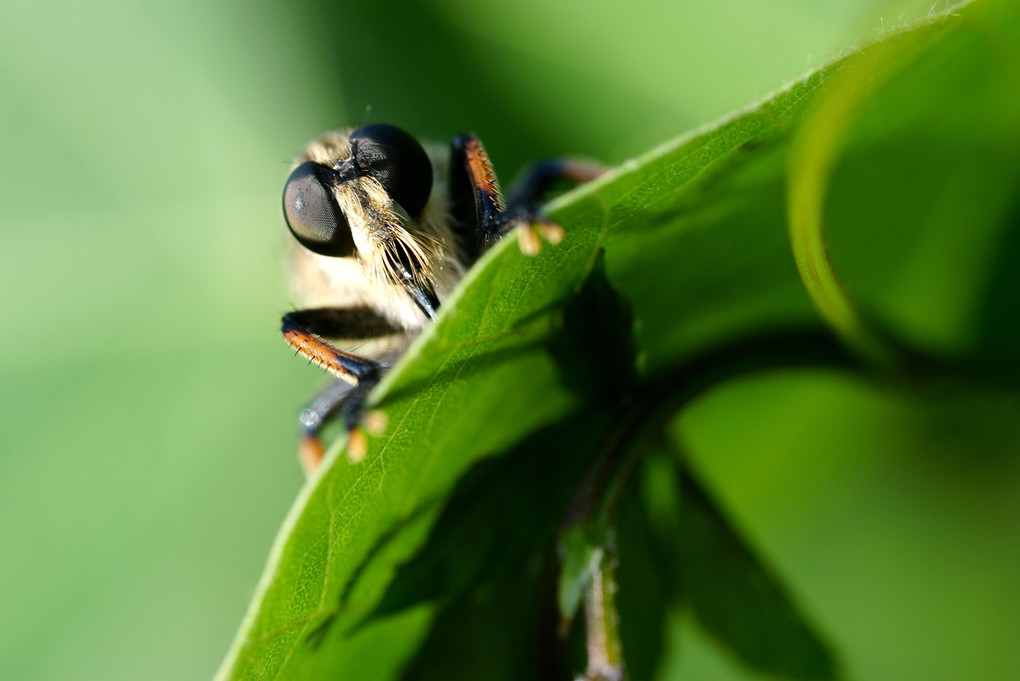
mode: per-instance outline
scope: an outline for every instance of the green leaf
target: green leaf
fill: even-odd
[[[570,659],[569,651],[557,635],[558,616],[553,597],[554,565],[548,561],[535,569],[508,576],[496,588],[481,590],[470,597],[455,599],[441,609],[426,639],[409,662],[400,678],[417,681],[424,679],[513,681],[517,679],[568,679],[579,664]]]
[[[791,179],[789,193],[789,229],[793,253],[804,285],[819,313],[852,348],[871,361],[893,369],[903,361],[895,340],[869,322],[851,299],[835,272],[826,250],[822,215],[827,185],[842,142],[848,131],[860,118],[863,105],[881,83],[919,57],[925,46],[938,41],[942,26],[941,18],[936,18],[932,24],[922,23],[912,30],[905,30],[863,52],[848,59],[826,87],[808,120],[802,125],[791,152]]]
[[[448,601],[498,589],[511,576],[531,572],[533,567],[554,546],[558,522],[566,513],[576,481],[582,476],[591,451],[597,448],[605,433],[603,429],[588,427],[591,413],[567,418],[537,431],[500,456],[477,463],[461,477],[449,497],[425,544],[411,560],[401,566],[368,620],[393,614],[432,600]],[[546,455],[550,448],[560,451],[561,455],[551,459]]]
[[[1020,70],[1015,57],[1006,57],[1000,47],[1020,38],[1016,8],[1004,2],[974,2],[956,7],[949,20],[941,15],[909,27],[848,59],[825,87],[793,141],[789,167],[789,229],[799,271],[819,313],[851,348],[878,365],[915,371],[965,360],[970,380],[978,373],[1016,378],[1017,355],[1004,349],[1020,340],[1015,317],[998,301],[1016,293],[1015,279],[1000,275],[1012,266],[994,262],[994,252],[1014,239],[1020,170],[1015,162],[1020,149],[1020,132],[1015,113],[1020,102],[1016,85]],[[979,315],[995,325],[997,333],[985,334],[969,321]],[[1008,247],[1001,250],[1003,256],[1017,251]]]
[[[588,527],[576,525],[566,529],[562,534],[559,545],[561,558],[561,566],[558,593],[558,601],[560,616],[568,622],[573,620],[589,585],[603,558],[606,540],[605,533],[595,533]]]
[[[677,498],[663,498],[662,491],[668,494],[673,491],[672,461],[665,457],[646,457],[638,480],[641,484],[632,486],[621,501],[615,532],[618,561],[616,572],[620,635],[629,679],[636,681],[650,681],[657,678],[667,640],[667,621],[669,610],[680,601],[680,574],[676,552],[679,516]]]
[[[950,149],[950,158],[972,164],[1000,148],[1003,158],[1016,159],[1016,88],[1016,59],[991,60],[1015,43],[1015,9],[1004,20],[971,5],[957,15],[944,13],[813,71],[797,82],[712,126],[690,133],[551,203],[547,211],[567,229],[567,240],[533,258],[523,257],[512,235],[487,253],[444,306],[438,323],[427,329],[375,393],[373,406],[388,413],[389,430],[372,440],[364,463],[352,467],[334,447],[317,476],[309,481],[282,528],[248,615],[218,677],[291,679],[351,675],[364,679],[390,678],[444,633],[441,628],[489,572],[507,569],[498,541],[479,541],[479,556],[433,555],[422,547],[472,543],[487,525],[448,523],[451,508],[493,519],[504,529],[514,507],[539,489],[521,474],[510,476],[520,488],[494,486],[494,497],[512,508],[503,509],[469,481],[454,495],[461,476],[486,459],[527,448],[534,464],[576,450],[581,468],[599,448],[591,443],[570,451],[572,431],[618,436],[613,422],[640,423],[626,408],[629,390],[651,385],[665,391],[692,391],[690,385],[667,381],[732,344],[804,332],[799,338],[820,339],[830,325],[855,348],[871,344],[873,315],[908,347],[937,345],[945,359],[968,349],[1008,348],[1016,324],[988,324],[975,336],[952,335],[985,299],[977,294],[987,281],[998,282],[988,300],[1009,300],[1010,275],[990,279],[973,266],[951,313],[922,299],[928,318],[911,312],[919,299],[910,289],[930,286],[931,273],[897,282],[908,294],[884,296],[888,273],[911,268],[900,259],[878,273],[867,271],[873,255],[896,243],[900,215],[871,206],[845,177],[879,177],[902,139],[910,151]],[[923,35],[924,65],[946,61],[911,82],[891,77],[859,111],[863,123],[813,164],[789,152],[792,134],[809,140],[828,115],[823,102],[847,65],[900,59],[899,40],[911,45]],[[754,648],[744,628],[758,621],[786,622],[779,644],[796,647],[813,636],[801,629],[784,596],[766,583],[758,601],[730,602],[722,612],[704,597],[695,600],[700,614],[753,664],[798,674],[829,673],[826,654],[806,655],[799,664]],[[718,575],[730,575],[749,588],[762,586],[756,561],[736,541],[718,511],[691,487],[687,530],[715,552],[686,558],[702,574],[703,594],[719,592]],[[832,173],[826,184],[793,196],[791,210],[806,216],[793,233],[816,241],[810,267],[844,273],[845,288],[826,288],[853,303],[849,326],[835,307],[815,304],[801,282],[787,239],[787,173],[797,188],[813,168]],[[984,88],[970,102],[977,113],[949,127],[949,138],[905,135],[921,120],[948,118],[904,96],[920,85],[953,113],[955,94],[943,89],[936,77],[950,65],[957,82],[976,82]],[[1015,210],[1016,164],[996,164],[978,195],[995,201],[980,215],[979,242],[991,245]],[[865,255],[839,249],[840,220],[872,239]],[[909,190],[931,179],[922,164],[898,190],[914,210],[932,198]],[[578,540],[567,582],[571,593],[583,582],[587,541]],[[952,215],[972,206],[967,190],[945,185]],[[535,527],[548,528],[562,518],[562,503],[549,504]],[[915,225],[920,234],[944,214],[932,209]],[[832,266],[816,250],[824,223]],[[552,492],[557,499],[570,492],[566,474]],[[818,220],[823,200],[842,210]],[[542,529],[533,545],[523,541],[518,558],[541,545]],[[976,149],[968,143],[987,134],[987,144]],[[866,305],[849,298],[860,290]]]
[[[688,470],[681,470],[679,483],[681,492],[680,567],[685,593],[702,625],[723,644],[747,664],[762,672],[798,679],[834,679],[837,674],[836,662],[828,646],[813,630],[771,570],[767,568],[727,519],[716,503]]]

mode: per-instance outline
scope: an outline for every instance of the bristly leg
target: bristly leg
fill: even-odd
[[[504,201],[494,169],[480,140],[472,134],[461,134],[453,139],[451,154],[450,202],[456,229],[469,255],[475,257],[515,227],[521,227],[519,241],[521,249],[526,255],[536,255],[540,249],[539,235],[554,245],[563,239],[563,229],[543,215],[538,207],[539,200],[553,188],[557,181],[564,180],[572,184],[581,184],[597,177],[606,170],[601,165],[582,160],[566,158],[551,159],[531,165],[516,184],[508,203]],[[476,236],[473,246],[468,236],[472,231]]]
[[[454,136],[451,146],[449,200],[455,223],[454,227],[472,261],[483,253],[492,242],[500,238],[505,232],[502,216],[504,211],[503,198],[494,169],[480,140],[474,134],[463,134]]]
[[[342,411],[344,424],[349,434],[348,456],[354,461],[362,459],[367,445],[364,434],[360,429],[364,405],[368,395],[381,378],[384,368],[381,363],[336,348],[322,337],[373,338],[398,331],[388,321],[367,308],[352,308],[348,309],[320,308],[292,312],[283,316],[281,330],[286,340],[300,355],[324,368],[342,381],[332,385],[321,393],[303,410],[299,419],[299,428],[302,437],[299,446],[299,459],[309,475],[317,469],[325,453],[319,434],[328,419]],[[366,426],[378,426],[378,419],[370,419]]]

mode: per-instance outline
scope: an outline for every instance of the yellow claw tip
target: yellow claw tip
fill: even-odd
[[[317,437],[312,436],[308,436],[301,439],[298,446],[298,458],[307,477],[311,477],[316,472],[322,461],[325,455],[325,450],[321,442]]]
[[[555,223],[547,222],[540,222],[537,228],[543,238],[552,245],[557,245],[565,238],[565,232],[561,226]]]
[[[361,463],[365,458],[367,454],[367,439],[364,431],[360,428],[355,428],[348,433],[347,457],[351,464],[356,464]]]
[[[541,249],[541,243],[534,228],[529,224],[522,224],[519,229],[519,234],[518,241],[521,252],[527,256],[532,257],[538,254]]]
[[[388,418],[385,412],[378,410],[373,410],[364,414],[362,421],[363,426],[368,433],[375,437],[380,437],[385,431],[388,425]]]

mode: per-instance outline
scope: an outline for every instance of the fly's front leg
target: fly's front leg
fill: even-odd
[[[502,237],[509,228],[504,219],[504,203],[495,172],[481,141],[474,134],[461,134],[453,138],[451,149],[449,189],[449,201],[456,231],[471,260],[475,259],[494,241]]]
[[[326,451],[318,435],[330,418],[342,413],[343,421],[349,435],[347,456],[356,461],[364,457],[367,443],[361,428],[364,405],[371,390],[381,379],[384,368],[379,362],[339,349],[327,341],[325,337],[340,337],[354,339],[368,339],[398,332],[389,322],[367,308],[323,308],[296,311],[283,316],[281,330],[286,341],[297,353],[320,366],[343,382],[332,385],[322,392],[303,410],[299,419],[299,429],[302,436],[299,448],[299,457],[307,473],[315,472]]]
[[[504,202],[494,170],[480,140],[471,133],[455,136],[452,146],[450,189],[450,200],[453,214],[463,233],[473,227],[478,233],[476,250],[483,250],[493,241],[501,238],[515,226],[521,226],[520,243],[522,253],[536,255],[540,248],[538,234],[554,245],[564,237],[562,228],[544,216],[538,208],[538,203],[557,181],[564,180],[573,184],[580,184],[590,181],[605,171],[603,166],[584,160],[565,158],[552,159],[534,164],[527,169],[517,183],[508,203]]]

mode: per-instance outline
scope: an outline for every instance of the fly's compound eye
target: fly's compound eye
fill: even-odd
[[[286,183],[283,196],[283,208],[286,221],[291,232],[302,245],[320,255],[338,257],[349,256],[354,252],[355,246],[348,222],[329,188],[332,171],[312,161],[308,161],[298,166],[292,173]]]
[[[373,124],[356,129],[350,136],[354,165],[360,174],[371,176],[382,184],[389,194],[409,215],[416,216],[423,210],[432,188],[433,174],[431,163],[425,151],[413,137],[399,128],[385,124]]]

